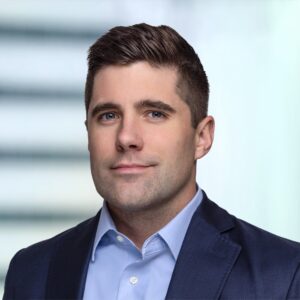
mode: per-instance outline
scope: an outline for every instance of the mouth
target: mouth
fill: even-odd
[[[138,174],[142,173],[146,171],[150,168],[154,167],[154,165],[133,164],[132,164],[117,164],[111,168],[112,171],[117,174]]]

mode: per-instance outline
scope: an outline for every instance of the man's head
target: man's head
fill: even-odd
[[[208,86],[206,76],[195,52],[175,31],[165,26],[156,28],[143,24],[130,27],[117,27],[101,38],[91,47],[89,58],[89,69],[86,92],[87,116],[87,124],[92,175],[97,190],[107,202],[114,215],[121,212],[156,212],[173,216],[192,198],[196,190],[196,161],[208,152],[212,144],[214,124],[213,117],[206,116],[207,110]],[[163,215],[162,220],[168,220],[167,216]]]
[[[136,24],[136,25],[125,27],[114,27],[94,43],[90,49],[88,59],[88,72],[85,91],[85,99],[86,111],[88,111],[92,95],[93,89],[94,78],[97,72],[106,66],[119,65],[127,65],[144,60],[153,66],[165,66],[174,67],[178,73],[177,88],[177,93],[189,106],[191,113],[192,126],[195,128],[202,119],[207,115],[209,91],[209,87],[207,77],[200,61],[194,50],[174,29],[164,25],[156,27],[145,24]]]

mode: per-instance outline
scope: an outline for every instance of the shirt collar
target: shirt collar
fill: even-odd
[[[202,200],[203,196],[202,190],[197,187],[198,191],[192,199],[173,219],[161,229],[157,232],[165,241],[170,249],[175,260],[177,259],[180,250],[185,236],[192,217]]]
[[[117,231],[117,230],[109,212],[105,201],[104,200],[103,205],[101,211],[99,220],[97,230],[93,247],[92,257],[92,261],[96,260],[95,259],[95,252],[98,245],[104,235],[110,230]]]
[[[200,204],[202,200],[203,196],[202,190],[197,186],[197,191],[195,195],[189,203],[167,224],[156,233],[153,235],[157,235],[161,236],[168,246],[175,260],[177,259],[178,255],[186,233],[188,227],[192,217],[197,208]],[[98,245],[101,240],[106,233],[111,230],[117,232],[117,230],[113,221],[110,214],[105,201],[104,200],[99,220],[95,238],[93,248],[91,261],[95,261],[95,252]]]

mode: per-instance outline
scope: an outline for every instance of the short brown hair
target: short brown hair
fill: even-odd
[[[140,61],[145,61],[154,66],[168,66],[176,68],[179,76],[177,84],[177,92],[182,99],[186,102],[189,107],[191,112],[192,126],[196,127],[201,120],[207,115],[209,92],[209,86],[207,77],[199,58],[192,47],[172,28],[164,25],[156,27],[143,23],[126,27],[122,26],[114,27],[101,37],[90,47],[88,57],[88,71],[85,90],[85,104],[87,113],[92,95],[94,78],[97,72],[105,66],[114,65],[126,65]]]

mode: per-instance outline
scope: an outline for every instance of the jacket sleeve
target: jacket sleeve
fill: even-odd
[[[287,297],[287,299],[300,299],[300,263],[299,263],[290,286]]]

